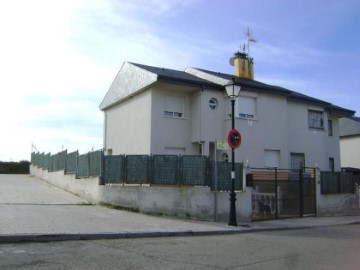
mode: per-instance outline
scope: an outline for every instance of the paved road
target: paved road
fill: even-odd
[[[71,241],[46,243],[6,244],[0,245],[0,268],[5,270],[26,269],[119,269],[244,269],[248,270],[263,269],[272,270],[305,269],[341,269],[352,270],[359,269],[360,259],[358,253],[360,249],[360,225],[345,225],[328,227],[296,230],[273,231],[223,236],[150,238],[86,241]]]
[[[41,241],[46,239],[53,240],[86,238],[121,237],[161,235],[186,234],[223,231],[231,232],[238,229],[221,224],[208,222],[199,222],[152,216],[117,210],[95,205],[89,205],[87,201],[36,178],[25,175],[0,175],[0,241],[7,241],[9,235],[11,241],[15,240],[31,240],[38,236]]]
[[[360,217],[303,218],[283,220],[276,220],[239,224],[244,226],[234,227],[228,226],[224,223],[205,222],[184,220],[166,217],[158,217],[111,209],[94,205],[89,205],[87,201],[72,194],[64,191],[36,178],[24,175],[0,175],[0,243],[22,241],[55,241],[64,240],[126,238],[133,237],[201,235],[231,234],[267,230],[306,228],[310,227],[360,223]]]

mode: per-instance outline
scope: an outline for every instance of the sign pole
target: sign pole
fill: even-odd
[[[229,197],[230,203],[229,221],[228,224],[230,226],[237,226],[236,213],[236,203],[235,182],[235,149],[234,145],[230,145],[231,149],[232,149],[231,154],[231,163],[232,161],[231,170],[231,182],[230,189],[231,187],[230,194],[230,199]],[[231,106],[232,114],[231,112],[232,118],[232,131],[235,130],[235,123],[234,125],[235,119],[234,112],[235,102],[235,98],[231,98]]]
[[[218,182],[217,165],[217,146],[218,142],[216,141],[215,140],[215,145],[214,149],[215,153],[215,161],[214,172],[215,176],[214,181],[215,182],[214,185],[214,220],[216,223],[217,219],[217,204],[218,206],[217,200]]]

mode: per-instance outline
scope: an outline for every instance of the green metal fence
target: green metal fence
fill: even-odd
[[[100,150],[96,151],[94,151],[89,153],[89,176],[95,177],[97,176],[101,176],[102,174],[102,162],[103,152]]]
[[[89,177],[89,154],[78,155],[78,166],[76,176],[79,178],[85,178]]]
[[[185,185],[210,186],[211,190],[226,191],[230,190],[231,167],[231,163],[217,162],[217,177],[215,177],[215,163],[209,161],[209,157],[203,156],[150,155],[124,155],[104,156],[103,151],[99,150],[80,155],[77,151],[67,154],[66,150],[53,155],[33,152],[31,155],[31,164],[40,168],[46,169],[50,172],[64,170],[64,174],[76,174],[76,178],[86,178],[94,176],[101,177],[103,183],[108,184],[112,183],[131,184],[170,185]],[[236,163],[236,169],[235,190],[241,190],[242,184],[242,164]],[[217,180],[217,185],[214,184]]]
[[[126,170],[124,182],[126,183],[133,184],[144,184],[149,182],[149,156],[147,155],[128,155],[130,156],[126,156],[125,165]]]
[[[321,194],[338,194],[355,193],[355,184],[356,176],[350,173],[340,172],[321,172],[320,178],[321,180]]]
[[[152,161],[153,177],[151,182],[154,184],[173,185],[179,184],[180,180],[179,169],[179,158],[178,156],[170,155],[155,155],[153,156],[152,157]]]
[[[210,172],[211,177],[210,178],[211,182],[210,184],[211,190],[225,191],[229,191],[230,190],[231,168],[231,163],[227,162],[211,162],[211,168],[210,166],[211,174]],[[243,172],[243,163],[235,163],[235,190],[242,190]],[[215,171],[217,171],[217,174],[215,174]]]
[[[79,156],[78,151],[77,151],[67,154],[66,159],[65,173],[68,174],[76,174],[77,172],[77,164],[78,154]]]
[[[191,185],[192,184],[202,186],[208,186],[210,183],[209,179],[210,173],[209,160],[207,157],[203,156],[182,156],[182,160],[181,164],[182,168],[182,184],[187,184]]]
[[[126,175],[125,174],[125,163],[126,159],[125,155],[115,155],[113,156],[104,156],[104,158],[103,179],[105,183],[123,183]]]

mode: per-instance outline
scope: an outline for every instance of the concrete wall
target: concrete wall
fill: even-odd
[[[64,171],[53,172],[49,172],[35,166],[30,166],[31,174],[53,185],[70,192],[97,204],[108,204],[130,209],[149,214],[174,216],[182,218],[213,221],[216,214],[218,221],[227,222],[229,214],[229,192],[212,192],[209,187],[189,187],[129,186],[99,185],[99,178],[95,177],[82,179],[76,179],[74,175],[64,175]],[[359,191],[355,194],[346,194],[324,195],[320,194],[320,181],[317,181],[316,188],[316,194],[317,216],[335,216],[360,215],[360,210]],[[237,192],[237,198],[236,205],[238,222],[247,222],[251,221],[252,211],[252,188],[247,187],[245,192]],[[320,172],[318,169],[317,174],[317,179],[320,179]]]
[[[119,186],[109,185],[103,186],[99,185],[99,178],[95,178],[75,179],[75,175],[64,175],[64,171],[52,172],[31,166],[31,174],[49,183],[86,199],[93,203],[98,203],[109,204],[135,210],[144,213],[175,216],[182,218],[213,221],[215,214],[215,196],[217,196],[217,205],[216,210],[218,221],[227,221],[229,210],[229,194],[226,192],[212,192],[209,187],[169,187],[127,186]],[[237,199],[236,203],[237,211],[237,220],[240,222],[246,222],[251,221],[251,192],[251,188],[244,192],[237,192]]]
[[[355,194],[321,194],[320,177],[320,172],[321,171],[317,170],[316,196],[317,212],[317,216],[339,216],[356,215],[360,215],[360,209],[359,188]]]

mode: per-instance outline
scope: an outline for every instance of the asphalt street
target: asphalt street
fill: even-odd
[[[0,175],[0,243],[37,241],[41,242],[45,241],[84,240],[128,238],[151,237],[184,236],[220,235],[248,233],[262,231],[319,227],[360,223],[360,217],[356,216],[340,217],[313,217],[263,221],[257,222],[239,223],[238,227],[229,226],[225,223],[209,222],[180,219],[162,216],[154,216],[113,209],[97,205],[92,205],[84,199],[65,191],[37,178],[26,175]]]
[[[341,269],[352,270],[359,269],[360,261],[358,254],[360,247],[360,225],[343,225],[336,226],[294,230],[268,231],[253,233],[219,236],[149,238],[85,241],[73,241],[42,243],[28,243],[6,244],[0,245],[0,269],[8,270],[23,269],[87,269],[179,269],[242,269],[246,270],[265,269],[270,270],[305,269],[317,269],[336,270]]]

